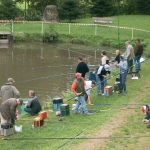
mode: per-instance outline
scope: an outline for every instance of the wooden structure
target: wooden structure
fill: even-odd
[[[105,18],[101,17],[103,18],[99,17],[92,17],[92,18],[94,21],[94,23],[107,24],[112,24],[114,22],[114,18]]]
[[[13,34],[12,36],[11,32],[7,31],[0,31],[0,44],[3,43],[12,43],[13,41]]]

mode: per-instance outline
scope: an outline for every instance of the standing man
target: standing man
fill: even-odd
[[[97,72],[97,76],[98,74],[100,81],[100,83],[101,87],[100,85],[101,91],[103,93],[98,93],[104,95],[104,87],[106,86],[105,83],[105,79],[106,81],[111,72],[110,70],[110,66],[107,64],[103,65],[105,66],[100,66]]]
[[[78,113],[79,109],[80,104],[81,105],[83,113],[84,114],[88,114],[88,109],[87,109],[85,100],[84,96],[85,88],[86,84],[83,77],[81,77],[81,73],[76,73],[75,75],[75,79],[73,83],[72,82],[71,91],[75,93],[76,96],[78,96],[77,102],[75,107],[74,109],[74,113]]]
[[[8,78],[7,83],[1,87],[0,94],[1,99],[2,97],[2,103],[10,98],[14,98],[15,95],[17,98],[20,98],[20,94],[18,90],[16,89],[17,88],[12,85],[15,81],[14,82],[13,78]]]
[[[77,72],[81,73],[82,77],[85,78],[85,74],[90,71],[89,70],[89,69],[86,63],[84,62],[83,61],[82,57],[78,57],[78,64],[76,70],[76,74]]]
[[[125,41],[126,49],[126,50],[124,54],[125,55],[125,59],[127,60],[128,67],[127,72],[128,74],[132,74],[133,66],[134,52],[134,50],[132,46],[128,40],[126,43]],[[129,73],[128,71],[129,69]]]
[[[1,124],[10,123],[11,123],[11,119],[16,120],[17,120],[16,115],[16,109],[18,105],[22,105],[23,101],[22,98],[17,98],[19,99],[13,98],[11,98],[2,103],[2,105],[0,107],[0,112]],[[1,135],[4,135],[3,131],[1,130]],[[1,126],[0,128],[1,129]]]
[[[136,71],[139,71],[141,68],[140,59],[143,53],[143,46],[140,42],[140,39],[136,39],[136,45],[134,51],[135,56],[134,59],[134,63],[136,66]]]
[[[24,108],[24,112],[25,111],[31,115],[33,116],[37,114],[41,111],[42,108],[36,96],[35,97],[35,92],[32,90],[29,91],[29,96],[30,98],[27,103],[24,103],[26,107]]]

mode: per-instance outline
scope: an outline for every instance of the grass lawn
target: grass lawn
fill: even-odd
[[[81,137],[93,137],[100,130],[104,127],[111,123],[111,119],[115,120],[116,123],[118,123],[116,116],[122,113],[126,114],[134,110],[130,109],[119,109],[122,108],[127,108],[126,104],[132,103],[136,104],[140,104],[137,109],[135,109],[128,118],[124,117],[119,119],[125,120],[125,123],[117,127],[117,130],[111,131],[110,135],[119,136],[123,136],[132,135],[136,136],[141,135],[141,136],[149,134],[147,132],[148,129],[141,121],[144,116],[141,112],[141,106],[148,103],[148,98],[150,95],[149,90],[144,90],[150,88],[149,82],[150,75],[149,77],[150,71],[146,69],[150,64],[150,60],[148,60],[142,64],[141,78],[138,80],[131,80],[131,76],[128,76],[127,81],[127,87],[128,95],[118,95],[114,92],[112,96],[104,96],[98,97],[96,93],[96,88],[93,88],[91,101],[94,105],[88,106],[88,109],[95,109],[100,110],[99,112],[91,115],[73,114],[71,107],[73,103],[75,103],[74,99],[68,101],[69,98],[75,96],[69,92],[63,94],[67,97],[64,99],[64,103],[68,103],[70,106],[70,115],[65,117],[61,117],[55,116],[55,112],[48,111],[53,109],[51,104],[50,107],[47,111],[48,113],[48,117],[45,121],[45,125],[40,128],[36,128],[32,129],[33,119],[34,117],[29,116],[26,114],[20,116],[20,120],[15,124],[19,124],[23,125],[23,131],[20,133],[16,133],[8,138],[16,138],[19,140],[0,140],[0,144],[3,150],[7,150],[11,148],[13,150],[20,150],[18,149],[26,150],[30,149],[34,150],[39,149],[47,150],[62,149],[74,149],[78,146],[83,142],[89,143],[88,140],[80,140],[58,139],[53,140],[47,139],[44,140],[39,138],[61,138],[76,137],[74,136]],[[120,150],[120,148],[125,149],[128,143],[134,146],[137,142],[141,143],[145,140],[137,139],[112,139],[107,141],[102,145],[98,145],[97,149],[111,149],[111,148]],[[108,81],[108,85],[113,85],[116,77],[114,76]],[[58,121],[59,118],[62,118],[62,121]],[[83,149],[80,146],[79,149]],[[137,99],[139,96],[139,100]],[[109,127],[107,130],[109,131]],[[142,99],[141,101],[140,96]]]
[[[13,25],[13,31],[15,38],[13,39],[18,40],[17,36],[19,36],[21,40],[24,36],[27,40],[37,40],[41,39],[42,33],[46,32],[50,32],[52,34],[56,32],[60,35],[59,37],[59,41],[64,42],[69,42],[86,44],[99,45],[109,45],[114,47],[118,47],[119,43],[123,48],[124,46],[124,42],[128,40],[130,40],[132,44],[136,44],[134,42],[136,38],[140,38],[143,43],[145,44],[150,42],[149,40],[150,32],[140,31],[143,30],[150,31],[149,20],[149,16],[147,15],[124,15],[122,16],[112,16],[113,19],[114,17],[114,22],[111,26],[116,26],[125,27],[129,29],[122,28],[118,29],[106,24],[106,25],[102,26],[98,25],[93,25],[92,26],[93,22],[92,18],[88,18],[73,20],[71,24],[58,24],[52,23],[54,24],[44,23],[42,26],[42,22],[28,22],[18,23],[14,22]],[[6,30],[10,29],[10,23],[5,23],[5,25],[0,27],[0,31]],[[76,25],[72,23],[77,23],[90,24],[92,25]],[[41,35],[41,36],[37,36],[37,34]],[[142,30],[137,30],[137,29],[141,29]],[[133,30],[131,29],[134,28]]]

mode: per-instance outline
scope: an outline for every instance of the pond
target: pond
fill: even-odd
[[[48,96],[52,98],[57,96],[61,96],[62,91],[70,90],[71,85],[73,80],[74,80],[74,76],[77,64],[77,59],[80,55],[88,65],[91,70],[96,68],[95,65],[99,65],[101,56],[99,51],[104,50],[108,51],[108,56],[111,57],[113,52],[116,50],[109,47],[102,48],[104,47],[96,47],[74,44],[50,44],[35,42],[33,43],[15,43],[7,45],[7,44],[0,45],[0,82],[0,86],[4,85],[9,77],[12,77],[15,81],[14,85],[20,92],[22,98],[28,98],[28,90],[34,90],[37,96],[41,102]],[[87,80],[89,77],[89,72],[86,76]]]

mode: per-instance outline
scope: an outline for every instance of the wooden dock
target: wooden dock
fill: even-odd
[[[13,41],[13,34],[12,36],[11,32],[7,31],[0,31],[0,44],[3,43],[12,43]]]

